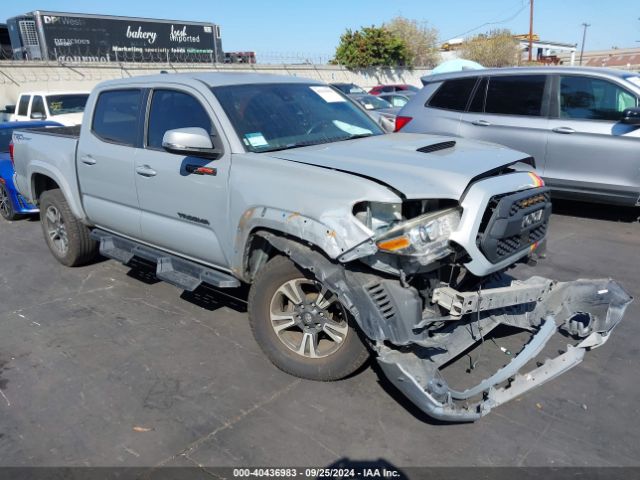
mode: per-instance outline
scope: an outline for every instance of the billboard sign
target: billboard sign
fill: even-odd
[[[110,62],[115,61],[157,61],[180,62],[212,62],[216,60],[215,37],[219,32],[214,24],[200,24],[173,22],[156,22],[148,20],[91,17],[41,14],[36,20],[43,37],[49,59],[69,62],[82,61]]]

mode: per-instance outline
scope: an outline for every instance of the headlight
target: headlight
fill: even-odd
[[[395,254],[416,256],[420,257],[420,261],[425,264],[444,257],[453,252],[449,246],[449,236],[458,227],[462,211],[458,208],[451,208],[445,210],[429,213],[397,225],[375,237],[376,244],[379,250]]]

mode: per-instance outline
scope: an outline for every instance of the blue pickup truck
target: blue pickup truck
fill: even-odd
[[[38,212],[38,208],[27,201],[16,189],[13,181],[14,169],[11,157],[11,141],[14,130],[19,129],[41,128],[51,126],[61,126],[60,123],[47,121],[26,121],[24,122],[12,122],[0,123],[0,215],[6,220],[14,220],[20,215],[30,214]]]

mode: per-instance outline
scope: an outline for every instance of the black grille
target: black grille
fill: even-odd
[[[520,248],[521,244],[521,240],[519,235],[515,235],[510,237],[498,240],[497,249],[497,255],[500,257],[505,257],[517,252]]]
[[[534,229],[530,231],[529,236],[529,242],[532,243],[538,242],[545,237],[547,229],[547,224],[545,223]]]
[[[549,218],[551,211],[550,191],[545,188],[538,188],[516,193],[491,197],[483,217],[477,239],[478,246],[488,259],[494,263],[520,252],[543,239],[546,235]]]
[[[390,320],[396,316],[396,310],[387,291],[383,285],[378,283],[364,287],[368,294],[373,301],[383,318]]]
[[[431,153],[442,150],[451,148],[456,145],[456,141],[447,141],[443,142],[437,143],[423,147],[417,149],[418,152],[425,153]]]

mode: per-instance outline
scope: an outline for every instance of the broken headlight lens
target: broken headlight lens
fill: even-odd
[[[399,224],[380,234],[375,237],[376,244],[379,250],[395,254],[417,256],[421,257],[421,263],[427,263],[445,257],[453,252],[449,245],[449,238],[452,232],[457,229],[461,216],[461,208],[451,208],[445,210],[429,213]]]

